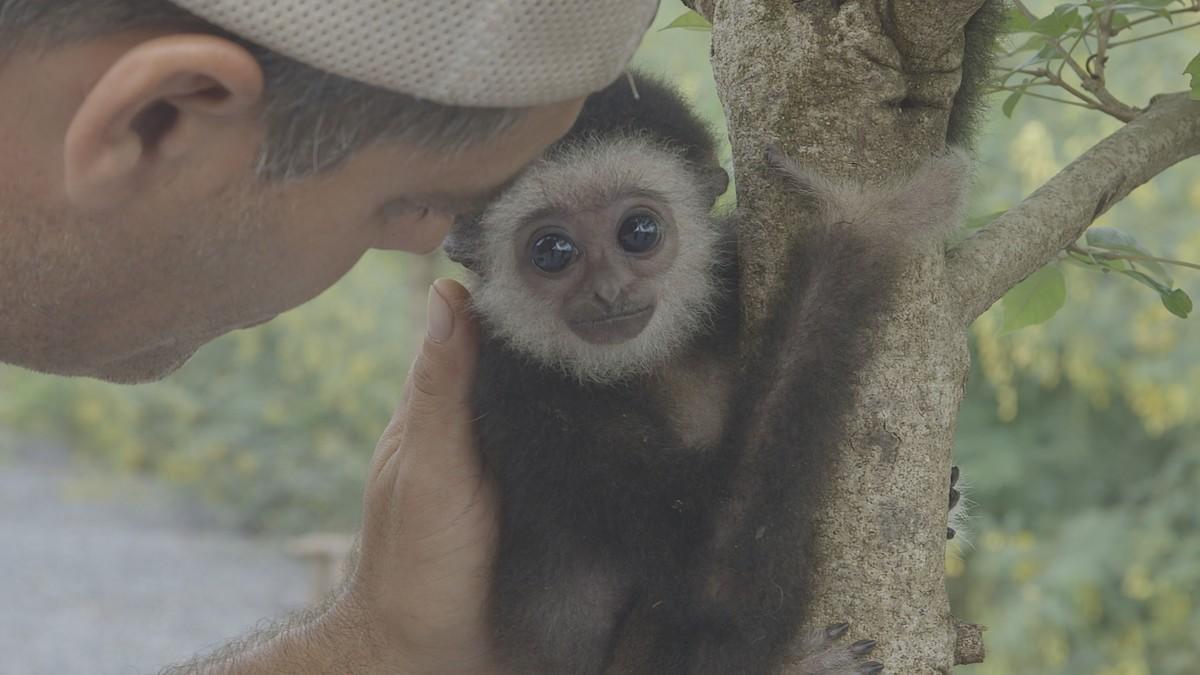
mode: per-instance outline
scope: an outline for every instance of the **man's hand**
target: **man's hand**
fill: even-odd
[[[378,645],[401,661],[400,666],[415,672],[485,672],[495,669],[486,607],[497,538],[497,500],[495,484],[485,475],[474,439],[470,400],[478,351],[478,330],[466,311],[467,292],[453,281],[439,280],[430,291],[427,336],[407,380],[401,404],[375,450],[366,490],[360,556],[346,592],[351,608],[364,610]]]
[[[342,591],[325,606],[291,618],[165,673],[294,673],[480,674],[500,672],[492,646],[487,604],[498,531],[496,487],[484,471],[474,440],[470,401],[478,348],[478,332],[466,310],[467,292],[453,281],[439,280],[429,294],[428,335],[408,377],[402,401],[375,450],[366,488],[364,520],[356,564]]]

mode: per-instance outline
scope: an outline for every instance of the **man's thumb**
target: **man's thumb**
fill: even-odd
[[[410,412],[420,415],[464,407],[469,403],[478,353],[478,335],[475,323],[469,312],[469,294],[460,284],[448,279],[439,279],[430,288],[428,296],[427,329],[421,350],[414,363],[405,394]]]

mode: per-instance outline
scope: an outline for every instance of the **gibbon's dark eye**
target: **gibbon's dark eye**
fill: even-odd
[[[653,249],[659,242],[661,238],[661,227],[655,216],[649,213],[639,212],[627,216],[620,226],[618,233],[618,241],[623,250],[632,253],[644,253]]]
[[[538,238],[533,244],[531,254],[531,261],[539,269],[548,273],[559,273],[566,269],[575,259],[577,252],[574,242],[562,234],[547,234]]]

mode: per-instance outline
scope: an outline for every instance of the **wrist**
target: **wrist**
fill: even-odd
[[[413,672],[395,636],[389,634],[379,616],[375,614],[359,595],[348,587],[342,590],[315,619],[308,628],[313,634],[313,639],[329,645],[331,650],[342,654],[344,672],[367,673],[386,673],[390,675],[401,675]]]
[[[328,633],[346,636],[356,644],[353,649],[361,669],[353,672],[385,672],[391,675],[506,675],[507,671],[499,667],[496,653],[491,649],[489,640],[487,649],[472,649],[475,640],[463,640],[458,630],[432,630],[427,619],[411,616],[406,622],[383,612],[351,581],[326,611],[322,620]]]

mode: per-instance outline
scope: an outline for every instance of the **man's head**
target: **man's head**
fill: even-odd
[[[343,275],[369,247],[425,252],[437,247],[455,215],[471,210],[508,182],[547,145],[569,129],[583,98],[524,108],[472,108],[441,105],[330,74],[228,33],[163,0],[0,0],[0,338],[0,360],[54,373],[136,382],[160,377],[184,362],[200,345],[229,330],[263,321],[314,297]]]

